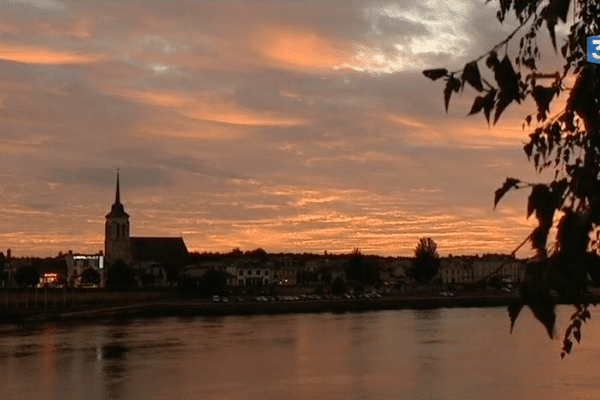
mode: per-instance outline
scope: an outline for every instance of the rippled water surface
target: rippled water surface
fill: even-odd
[[[504,308],[387,311],[347,314],[316,314],[182,319],[174,318],[88,325],[48,325],[32,328],[0,327],[0,398],[15,399],[390,399],[600,399],[600,321],[593,309],[592,320],[584,328],[582,342],[570,357],[560,361],[561,339],[550,340],[541,327],[526,310],[510,336],[507,312]],[[559,337],[567,322],[571,308],[559,309]]]

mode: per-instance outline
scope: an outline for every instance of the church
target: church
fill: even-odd
[[[117,170],[117,177],[115,201],[106,217],[105,228],[105,260],[108,267],[118,260],[122,260],[132,267],[137,269],[146,270],[155,265],[165,264],[184,265],[187,261],[189,254],[182,237],[130,237],[130,227],[129,216],[125,211],[120,198],[120,186],[119,173]]]

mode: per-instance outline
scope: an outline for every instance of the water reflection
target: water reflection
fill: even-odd
[[[593,341],[599,330],[593,320],[586,328],[582,345],[571,359],[559,362],[560,341],[549,341],[543,332],[529,333],[537,328],[533,317],[523,316],[514,334],[508,335],[508,321],[505,309],[389,311],[352,314],[326,314],[150,320],[125,323],[72,326],[47,325],[42,327],[5,331],[0,342],[0,378],[1,398],[88,399],[276,399],[287,398],[310,399],[369,399],[426,398],[439,399],[522,398],[540,397],[558,399],[593,393],[597,388],[600,374],[588,366],[597,363],[600,347]]]
[[[443,365],[439,352],[440,348],[440,339],[443,335],[441,326],[442,310],[438,309],[432,310],[416,310],[411,313],[415,321],[415,326],[413,330],[416,340],[414,354],[415,359],[414,378],[414,383],[413,388],[418,388],[419,394],[425,398],[434,399],[441,398],[442,391],[438,386],[442,380],[441,377]]]

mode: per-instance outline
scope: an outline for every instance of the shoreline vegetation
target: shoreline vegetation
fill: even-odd
[[[126,292],[122,293],[96,293],[92,301],[86,301],[66,292],[48,301],[41,302],[38,295],[37,303],[21,294],[20,299],[0,298],[0,326],[7,325],[83,322],[83,323],[116,320],[147,319],[169,317],[210,317],[264,315],[299,313],[334,313],[361,312],[383,310],[488,307],[506,307],[514,299],[519,298],[518,294],[504,294],[488,293],[462,294],[452,297],[445,297],[433,295],[395,295],[376,299],[310,300],[256,302],[249,299],[239,302],[233,300],[228,303],[216,303],[204,298],[183,298],[175,293],[165,292]],[[578,301],[592,303],[600,303],[600,294],[582,296]],[[554,298],[557,304],[572,304],[574,299],[558,297]]]

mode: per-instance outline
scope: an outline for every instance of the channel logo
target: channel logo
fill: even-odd
[[[600,64],[600,36],[591,36],[587,38],[587,61],[593,63]]]

